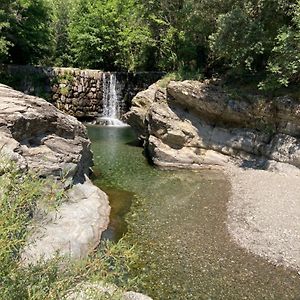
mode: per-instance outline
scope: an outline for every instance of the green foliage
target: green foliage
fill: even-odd
[[[1,21],[4,19],[5,13],[3,10],[0,10],[0,60],[8,54],[8,49],[11,44],[6,38],[4,34],[4,30],[8,28],[9,27],[9,23],[4,21]]]
[[[27,229],[31,222],[36,205],[38,201],[47,201],[50,203],[55,203],[57,199],[56,193],[49,193],[46,188],[47,184],[44,180],[38,179],[36,175],[30,173],[26,174],[22,174],[14,164],[3,159],[0,160],[0,198],[0,256],[0,278],[9,277],[10,270],[16,268],[18,259],[19,251],[24,245],[27,234]]]
[[[262,82],[259,86],[263,88],[268,86],[273,88],[283,85],[288,85],[290,80],[297,78],[299,73],[299,27],[297,27],[297,10],[299,10],[299,1],[293,5],[288,1],[280,0],[250,0],[246,1],[237,1],[230,11],[225,14],[221,14],[218,18],[216,31],[210,35],[210,43],[213,55],[218,59],[229,66],[234,73],[244,76],[248,74],[263,73],[269,72],[272,76],[268,76],[266,81]]]
[[[112,71],[160,70],[170,72],[196,74],[200,70],[207,76],[218,74],[238,78],[261,78],[256,82],[262,90],[271,90],[299,82],[299,30],[299,0],[201,0],[150,0],[105,0],[101,1],[83,0],[2,0],[0,7],[0,60],[15,63],[47,63],[52,65],[102,69]]]
[[[6,62],[12,62],[20,64],[29,63],[39,63],[46,59],[46,58],[52,52],[50,26],[51,20],[49,12],[50,9],[45,0],[3,0],[0,5],[0,44],[2,56],[2,60]]]
[[[86,282],[94,284],[106,282],[107,283],[116,285],[121,288],[128,289],[136,289],[140,281],[136,278],[131,278],[130,272],[137,258],[135,252],[136,251],[122,240],[115,244],[109,242],[103,243],[102,247],[88,258],[78,261],[73,261],[61,258],[56,258],[51,261],[26,268],[22,267],[10,268],[10,276],[4,278],[0,284],[0,299],[22,299],[26,300],[55,299],[61,299],[71,291],[81,290],[80,284]],[[111,299],[103,297],[98,299]],[[113,299],[120,299],[117,297],[113,297]]]
[[[99,68],[111,70],[118,69],[125,69],[130,70],[138,68],[142,63],[143,59],[141,55],[149,38],[149,34],[146,27],[138,20],[138,7],[133,0],[125,1],[118,0],[108,1],[85,1],[84,6],[80,4],[75,8],[69,28],[69,34],[71,45],[71,51],[74,57],[74,63],[80,67]]]
[[[292,24],[289,26],[282,26],[278,32],[273,49],[268,62],[267,69],[269,75],[266,81],[261,82],[260,86],[262,89],[271,90],[280,86],[284,86],[286,87],[291,83],[299,82],[300,76],[300,1],[296,1],[298,2],[294,4],[292,14]]]
[[[50,261],[33,266],[25,267],[20,264],[20,251],[24,246],[30,229],[34,224],[32,220],[33,215],[38,206],[49,209],[55,208],[64,199],[64,193],[53,181],[40,179],[34,174],[30,173],[24,174],[12,163],[2,159],[0,163],[0,299],[32,300],[49,299],[61,299],[80,282],[109,282],[125,288],[135,288],[138,283],[137,278],[130,278],[130,271],[137,258],[136,250],[121,240],[116,244],[103,242],[101,247],[85,259],[78,261],[73,261],[58,257]]]
[[[52,41],[54,49],[53,53],[52,62],[55,66],[68,66],[72,65],[72,58],[70,52],[70,43],[69,32],[70,21],[74,4],[77,1],[67,0],[50,0],[50,5],[52,9],[52,20],[51,25]]]
[[[61,94],[65,96],[68,95],[69,91],[70,91],[68,86],[63,86],[59,88]]]

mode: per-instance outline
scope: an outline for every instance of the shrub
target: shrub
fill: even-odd
[[[109,282],[125,288],[135,288],[138,280],[130,277],[131,266],[136,262],[136,251],[123,240],[115,244],[110,242],[102,243],[99,249],[83,260],[73,261],[66,258],[57,257],[52,260],[33,266],[25,267],[20,263],[20,253],[26,242],[26,237],[30,234],[29,230],[33,225],[33,215],[39,205],[47,210],[56,208],[64,199],[64,193],[54,180],[46,179],[41,179],[35,174],[21,172],[15,164],[0,158],[0,299],[6,300],[13,299],[28,299],[32,300],[49,299],[61,299],[80,282]]]

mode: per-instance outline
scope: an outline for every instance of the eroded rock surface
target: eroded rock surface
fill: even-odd
[[[152,85],[149,89],[138,94],[133,100],[133,106],[130,112],[125,115],[125,119],[137,132],[144,143],[146,149],[155,164],[162,166],[193,167],[222,166],[231,159],[242,165],[266,169],[270,167],[276,170],[277,166],[273,162],[285,163],[300,169],[300,145],[299,141],[300,131],[300,120],[299,116],[300,104],[288,97],[281,97],[270,100],[261,99],[257,96],[236,100],[229,96],[218,83],[211,81],[200,82],[196,81],[186,81],[182,82],[170,82],[166,89],[162,89],[156,84]]]
[[[6,154],[9,158],[17,162],[21,168],[34,170],[44,177],[52,175],[58,178],[69,178],[75,182],[84,181],[84,174],[88,174],[90,166],[92,165],[92,154],[90,150],[90,143],[84,126],[74,118],[63,113],[43,99],[27,95],[0,84],[0,146],[1,152]]]
[[[61,112],[43,99],[27,95],[0,84],[0,153],[15,161],[19,167],[25,171],[32,170],[38,173],[42,177],[52,176],[59,183],[66,188],[67,201],[51,212],[41,218],[37,218],[34,231],[30,233],[25,249],[22,254],[23,264],[34,264],[40,260],[53,258],[56,254],[77,258],[85,256],[98,245],[102,233],[108,226],[110,209],[107,195],[92,184],[86,176],[92,164],[92,153],[90,149],[90,141],[87,136],[86,128],[76,119]],[[71,190],[69,184],[74,184]]]

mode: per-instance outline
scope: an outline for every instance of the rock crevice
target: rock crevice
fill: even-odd
[[[260,168],[277,168],[282,163],[300,168],[299,119],[300,104],[288,97],[280,97],[272,99],[264,99],[257,96],[250,96],[244,99],[232,99],[217,82],[209,81],[200,82],[194,81],[175,82],[171,81],[165,90],[157,84],[150,86],[148,90],[141,92],[133,99],[131,111],[125,115],[125,119],[137,132],[141,140],[145,141],[145,146],[154,163],[161,166],[190,167],[203,167],[221,165],[230,160],[245,166],[249,165]]]

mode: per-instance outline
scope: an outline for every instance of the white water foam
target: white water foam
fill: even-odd
[[[105,73],[103,75],[103,112],[101,117],[97,121],[99,124],[107,126],[114,126],[118,127],[125,126],[129,126],[120,120],[121,112],[121,101],[119,100],[117,88],[117,81],[116,74],[112,73],[109,74]]]

